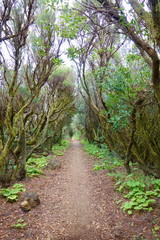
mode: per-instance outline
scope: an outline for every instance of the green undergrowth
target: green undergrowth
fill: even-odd
[[[102,170],[107,169],[112,171],[115,167],[118,167],[123,166],[123,161],[117,157],[115,153],[109,151],[107,145],[105,144],[101,144],[99,148],[96,144],[92,144],[85,140],[82,141],[84,148],[84,149],[88,154],[92,155],[98,159],[94,165],[94,170]]]
[[[132,214],[134,210],[135,211],[142,211],[146,210],[151,211],[155,208],[156,208],[157,200],[160,196],[160,179],[156,179],[153,177],[149,176],[145,176],[139,169],[135,168],[132,171],[133,173],[129,175],[122,171],[120,171],[116,173],[112,172],[107,174],[112,177],[114,181],[116,181],[115,185],[116,187],[116,191],[122,193],[124,198],[129,200],[123,203],[122,203],[121,207],[123,211],[129,213],[127,214]],[[118,205],[121,202],[117,202]]]
[[[36,158],[32,158],[32,157],[28,159],[26,166],[27,176],[31,177],[35,177],[39,175],[42,175],[43,174],[43,170],[47,167],[48,162],[48,158],[43,156],[43,157]]]
[[[69,148],[70,144],[71,143],[67,140],[63,140],[62,139],[61,144],[57,144],[52,147],[52,153],[57,156],[62,156],[67,149]]]
[[[122,168],[123,164],[124,164],[122,160],[117,157],[114,153],[110,153],[106,145],[102,144],[100,148],[97,145],[88,143],[89,142],[85,140],[82,142],[84,146],[84,150],[89,154],[94,156],[99,159],[94,165],[94,170],[99,170],[106,169],[110,171],[107,173],[115,182],[116,191],[122,194],[125,200],[125,202],[121,200],[116,202],[117,204],[121,204],[121,207],[125,213],[131,214],[135,211],[142,211],[146,210],[151,211],[156,208],[157,200],[160,196],[160,179],[156,179],[151,176],[145,176],[142,171],[132,165],[132,174],[127,175],[125,169]]]
[[[13,187],[8,188],[4,188],[0,189],[0,195],[6,198],[6,201],[10,202],[14,202],[18,200],[19,193],[22,192],[26,191],[23,184],[17,183],[12,186]]]
[[[35,177],[43,174],[48,164],[50,156],[43,156],[41,157],[33,157],[29,158],[26,164],[26,170],[27,176],[31,177]],[[1,188],[0,191],[0,196],[5,197],[7,202],[13,202],[18,200],[19,193],[25,191],[23,184],[17,183],[12,186],[13,187],[5,188]],[[53,146],[52,151],[53,156],[60,156],[64,154],[64,153],[68,148],[70,144],[68,140],[62,140],[60,145],[57,145],[59,144]],[[24,226],[23,224],[19,223],[17,223],[20,229],[20,225]],[[16,228],[16,225],[15,226]]]
[[[21,218],[19,219],[18,219],[16,223],[11,225],[12,228],[18,229],[22,230],[23,229],[27,226],[27,222],[26,224],[22,218]]]
[[[49,157],[45,156],[41,157],[35,158],[32,157],[28,160],[26,166],[27,176],[31,177],[35,177],[43,174],[44,169],[47,167],[50,156]],[[57,144],[52,147],[52,154],[55,156],[62,156],[64,153],[68,148],[70,144],[68,140],[63,140],[62,139],[61,144]]]

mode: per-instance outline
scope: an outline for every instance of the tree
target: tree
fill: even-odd
[[[114,24],[120,28],[123,33],[131,39],[140,51],[140,52],[143,57],[152,68],[152,80],[153,88],[155,92],[158,102],[160,102],[160,66],[159,68],[160,62],[158,53],[158,49],[160,46],[160,33],[159,35],[160,29],[160,9],[159,0],[148,0],[146,5],[143,6],[140,1],[136,0],[131,0],[129,1],[131,8],[130,12],[131,18],[127,18],[127,14],[125,10],[125,5],[123,8],[123,3],[120,1],[113,2],[111,1],[96,0],[102,5],[98,6],[95,3],[91,1],[85,5],[90,7],[88,9],[94,9],[96,13],[97,11],[101,13],[106,16],[106,20],[111,24]],[[136,16],[136,18],[133,17]]]
[[[35,1],[29,1],[22,2],[20,1],[16,3],[13,1],[3,1],[4,9],[3,22],[4,26],[3,26],[2,30],[7,36],[4,40],[9,40],[5,43],[7,49],[8,49],[11,61],[7,63],[5,55],[1,55],[3,64],[2,70],[3,72],[3,82],[4,86],[3,90],[6,89],[6,97],[8,98],[8,102],[6,106],[5,120],[5,125],[6,131],[8,136],[4,143],[3,139],[3,147],[2,151],[0,155],[0,171],[2,182],[5,182],[7,166],[9,161],[7,158],[10,152],[11,147],[18,133],[19,129],[19,122],[21,127],[21,134],[23,134],[23,125],[22,116],[24,111],[29,104],[30,100],[26,102],[23,106],[19,104],[15,107],[15,103],[14,101],[17,97],[17,92],[20,84],[19,77],[19,73],[22,61],[22,52],[26,43],[28,28],[33,21],[34,12],[35,8]],[[4,124],[1,122],[1,132],[3,137],[4,131]],[[12,17],[15,17],[13,22]]]
[[[156,127],[154,133],[150,123],[153,122],[159,127],[159,122],[156,117],[158,95],[156,94],[156,100],[151,87],[151,73],[149,68],[153,59],[150,60],[147,56],[147,52],[141,49],[142,58],[137,50],[130,43],[130,53],[125,49],[129,41],[126,29],[133,29],[138,38],[144,41],[148,37],[142,31],[138,32],[139,29],[143,30],[142,23],[133,27],[133,18],[129,22],[123,14],[124,10],[120,8],[116,8],[115,4],[105,6],[107,9],[90,1],[86,3],[82,2],[78,11],[86,17],[86,25],[78,32],[73,45],[71,44],[68,53],[76,64],[78,70],[79,84],[79,90],[87,106],[85,107],[86,111],[85,117],[86,127],[86,135],[91,142],[96,140],[100,128],[100,133],[101,141],[105,142],[111,151],[115,151],[125,159],[125,165],[128,173],[130,173],[129,161],[137,161],[144,172],[159,175],[160,162],[158,157],[159,151],[158,134]],[[124,23],[120,18],[115,21],[113,13],[124,18]],[[154,73],[154,65],[152,69],[152,82]],[[157,46],[154,50],[157,55]],[[151,113],[155,112],[151,118]],[[152,41],[151,48],[153,49]]]
[[[25,165],[27,160],[33,152],[42,146],[48,138],[49,130],[59,122],[59,128],[62,128],[67,118],[70,117],[74,110],[72,90],[72,86],[65,86],[66,75],[56,80],[56,76],[51,79],[53,73],[62,62],[60,58],[61,54],[61,49],[64,39],[59,35],[57,25],[57,13],[53,5],[40,5],[35,11],[36,1],[32,6],[31,1],[20,1],[10,5],[9,16],[11,20],[5,26],[11,37],[5,39],[6,49],[3,45],[2,60],[2,78],[1,83],[3,87],[1,91],[1,97],[3,104],[1,107],[1,113],[2,117],[0,121],[1,150],[0,155],[0,179],[4,185],[17,177],[20,179],[24,178],[26,174]],[[23,29],[27,24],[28,28],[24,32]],[[34,13],[36,17],[36,21],[34,21]],[[29,28],[29,24],[34,22]],[[66,92],[70,92],[69,97]],[[32,33],[34,30],[34,36]],[[6,50],[9,52],[6,54]]]
[[[2,42],[19,36],[20,35],[25,35],[28,31],[29,26],[33,23],[33,17],[34,11],[36,7],[36,0],[23,1],[7,0],[6,1],[2,0],[1,2],[0,13],[1,18],[0,25],[0,42]],[[15,18],[17,13],[18,13],[18,18],[21,6],[23,6],[23,11],[21,14],[26,17],[26,21],[24,21],[22,25],[15,29],[15,31],[13,32],[10,27],[14,22],[13,18],[13,14],[15,14]]]

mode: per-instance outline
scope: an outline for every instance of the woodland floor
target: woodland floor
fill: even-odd
[[[159,208],[155,211],[146,213],[136,213],[131,216],[123,213],[116,201],[123,199],[121,195],[114,191],[114,182],[106,175],[106,171],[93,171],[93,164],[95,160],[92,156],[87,155],[82,149],[81,144],[77,141],[72,141],[71,145],[64,156],[58,157],[63,163],[61,169],[46,171],[44,176],[28,179],[23,182],[28,192],[36,192],[40,195],[41,204],[26,214],[19,207],[20,202],[12,203],[6,203],[4,199],[0,199],[0,239],[5,240],[143,240],[154,240],[160,239],[153,236],[152,232],[155,222],[160,217]],[[24,229],[20,230],[12,228],[11,225],[15,224],[20,217],[28,224]]]

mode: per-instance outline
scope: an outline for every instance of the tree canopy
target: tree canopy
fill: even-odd
[[[160,151],[159,136],[160,119],[159,115],[160,93],[160,61],[159,57],[160,39],[160,0],[149,0],[145,1],[137,0],[129,0],[127,4],[123,1],[104,1],[94,0],[76,2],[72,8],[66,1],[44,0],[9,0],[1,1],[0,14],[1,18],[0,29],[1,52],[0,57],[1,70],[0,87],[0,179],[4,185],[15,178],[21,179],[25,177],[25,164],[35,151],[40,151],[44,148],[49,151],[54,143],[62,141],[63,129],[67,128],[71,135],[76,127],[90,142],[107,145],[110,151],[115,151],[124,161],[127,172],[131,173],[130,162],[137,162],[142,170],[147,174],[154,174],[159,177],[160,169],[159,155]],[[73,64],[69,67],[64,66],[63,59],[64,53]],[[71,130],[72,118],[75,114],[74,123]]]

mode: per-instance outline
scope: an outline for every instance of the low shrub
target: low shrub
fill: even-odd
[[[99,148],[96,144],[92,144],[85,140],[82,141],[84,148],[84,149],[88,154],[92,155],[97,158],[98,158],[98,163],[97,161],[94,165],[94,170],[101,170],[106,169],[110,170],[114,169],[114,168],[119,166],[123,166],[123,161],[117,157],[115,153],[109,151],[107,145],[105,144],[101,144],[101,145]]]
[[[4,197],[5,197],[8,202],[14,202],[18,200],[18,197],[20,192],[24,192],[25,190],[24,185],[22,184],[17,183],[13,185],[12,188],[4,188],[0,189],[0,195]]]
[[[43,173],[42,169],[45,169],[48,163],[47,162],[47,157],[42,157],[40,158],[32,158],[28,159],[26,166],[27,175],[31,177],[36,177],[34,176],[42,175]]]
[[[71,143],[67,140],[63,140],[62,139],[61,144],[57,144],[52,147],[52,153],[57,156],[62,156],[67,149],[69,148],[70,144]]]
[[[134,170],[134,174],[126,175],[125,172],[117,173],[109,173],[107,174],[113,178],[113,179],[117,181],[115,185],[118,192],[123,193],[124,198],[128,199],[130,200],[122,204],[121,208],[126,212],[128,212],[128,214],[132,214],[134,209],[139,211],[144,210],[149,210],[149,211],[153,210],[154,206],[156,205],[156,201],[159,196],[160,198],[160,179],[156,179],[153,177],[149,176],[145,176],[140,170],[136,169],[136,173]]]

